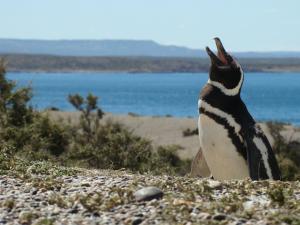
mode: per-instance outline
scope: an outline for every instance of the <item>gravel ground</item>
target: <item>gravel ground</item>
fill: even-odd
[[[139,175],[124,171],[114,171],[82,170],[74,175],[42,175],[38,174],[20,177],[13,175],[0,175],[0,224],[109,224],[235,224],[300,224],[300,182],[272,182],[268,181],[252,182],[248,180],[240,181],[221,182],[208,179],[198,179],[186,177]],[[136,201],[135,191],[150,186],[158,187],[164,193],[162,198],[145,201]]]

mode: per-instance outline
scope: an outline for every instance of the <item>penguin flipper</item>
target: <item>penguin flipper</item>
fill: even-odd
[[[261,170],[263,170],[261,164],[261,155],[255,144],[252,140],[252,138],[248,138],[250,137],[246,138],[247,150],[247,158],[249,173],[251,179],[254,180],[264,179],[268,179],[269,178],[262,175],[265,175],[264,171]],[[265,178],[262,178],[263,177]]]
[[[280,172],[278,164],[271,146],[267,138],[263,132],[257,124],[253,126],[246,130],[245,138],[247,147],[247,158],[250,177],[253,180],[261,180],[265,179],[280,180]]]
[[[200,147],[198,151],[198,152],[194,158],[191,165],[191,170],[190,175],[193,177],[210,177],[211,175],[209,168],[203,155],[202,149]]]

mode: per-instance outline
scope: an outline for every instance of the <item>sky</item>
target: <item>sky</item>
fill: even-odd
[[[224,44],[233,51],[275,51],[279,50],[300,51],[300,0],[251,0],[247,1],[237,0],[0,0],[1,7],[0,20],[0,38],[37,39],[120,39],[153,40],[162,44],[184,46],[192,48],[203,48],[208,45],[213,46],[213,37],[219,36]]]

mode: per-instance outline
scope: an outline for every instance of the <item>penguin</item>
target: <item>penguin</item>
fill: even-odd
[[[217,55],[206,46],[206,50],[211,62],[208,81],[201,91],[199,96],[198,105],[199,114],[198,125],[200,145],[200,149],[194,161],[192,167],[197,168],[194,164],[200,163],[204,165],[203,159],[205,160],[213,178],[219,180],[244,179],[249,177],[253,180],[261,180],[266,179],[277,180],[281,180],[280,170],[271,146],[266,136],[250,114],[240,95],[244,78],[244,74],[241,66],[236,59],[226,52],[219,38],[214,38],[217,49]],[[199,157],[202,153],[204,157]],[[196,161],[200,159],[203,161]]]

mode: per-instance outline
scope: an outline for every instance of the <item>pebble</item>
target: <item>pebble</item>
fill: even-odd
[[[73,207],[75,208],[70,208],[72,209],[68,210],[68,213],[74,214],[79,212],[77,211],[79,211],[77,207]]]
[[[137,225],[143,222],[144,221],[140,218],[134,218],[132,221],[132,225]]]
[[[36,195],[38,191],[38,189],[37,188],[33,188],[31,191],[32,196],[33,195]]]
[[[202,212],[198,214],[198,217],[201,219],[206,220],[211,219],[211,215],[208,213]]]
[[[208,186],[213,189],[218,189],[222,187],[222,183],[220,181],[214,180],[208,180]]]
[[[218,215],[214,215],[213,218],[215,220],[221,221],[226,219],[227,216],[224,214],[216,214]]]
[[[159,188],[155,187],[147,187],[140,189],[134,193],[134,195],[137,201],[149,201],[153,199],[159,199],[163,197],[163,193]]]

